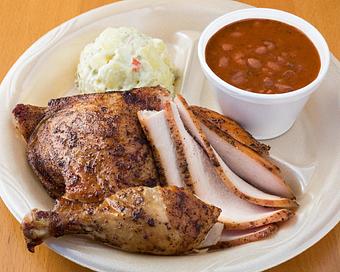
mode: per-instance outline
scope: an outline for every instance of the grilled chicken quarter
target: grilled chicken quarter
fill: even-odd
[[[74,199],[84,202],[93,202],[100,201],[120,189],[132,186],[154,186],[162,183],[157,172],[150,147],[143,133],[137,117],[137,110],[161,110],[164,102],[170,99],[168,91],[160,87],[152,88],[140,88],[125,92],[112,92],[80,95],[50,100],[47,108],[20,104],[15,107],[13,111],[18,129],[27,141],[27,155],[29,164],[51,197],[57,198],[62,196],[70,200]]]

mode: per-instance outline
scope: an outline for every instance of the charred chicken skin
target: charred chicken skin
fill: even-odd
[[[95,202],[100,201],[120,189],[132,186],[154,186],[161,183],[154,162],[151,151],[137,118],[137,110],[158,110],[162,108],[163,102],[170,99],[167,91],[159,86],[152,88],[140,88],[125,92],[111,92],[96,94],[79,95],[51,100],[46,108],[20,104],[15,107],[13,113],[19,130],[27,142],[27,155],[29,164],[51,197],[57,198],[62,196],[67,199],[74,199],[84,202]]]
[[[126,251],[163,255],[175,255],[187,253],[199,248],[210,230],[216,222],[220,213],[220,209],[204,203],[188,191],[174,186],[162,187],[157,186],[152,188],[146,187],[133,187],[121,190],[115,194],[105,198],[100,204],[88,203],[83,203],[61,199],[52,211],[40,211],[35,209],[23,219],[22,226],[28,249],[33,252],[34,247],[50,236],[56,237],[68,234],[87,234],[94,239]]]

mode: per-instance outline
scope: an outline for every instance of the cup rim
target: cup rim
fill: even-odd
[[[198,44],[198,55],[201,66],[204,72],[216,83],[220,86],[222,91],[234,96],[264,100],[269,100],[291,98],[295,98],[298,96],[305,96],[315,90],[328,71],[330,59],[330,52],[326,41],[320,32],[315,27],[305,20],[293,14],[281,10],[266,8],[247,8],[227,13],[217,18],[208,24],[201,34]],[[216,75],[206,63],[205,52],[206,45],[209,39],[219,30],[226,25],[242,20],[247,19],[242,17],[229,20],[230,15],[249,13],[254,12],[254,16],[250,16],[249,19],[261,18],[275,20],[292,26],[300,30],[309,38],[316,48],[320,58],[320,63],[321,63],[319,72],[317,76],[312,82],[301,88],[290,92],[277,94],[264,94],[247,91],[236,87],[226,82]],[[317,42],[303,31],[296,23],[289,23],[276,17],[278,15],[283,15],[299,22],[300,26],[302,24],[317,36],[319,41]],[[324,49],[326,57],[321,59],[321,50],[315,45],[319,42]],[[229,21],[225,25],[216,27],[215,25],[227,20]],[[211,31],[213,29],[212,34],[208,35],[208,31]]]

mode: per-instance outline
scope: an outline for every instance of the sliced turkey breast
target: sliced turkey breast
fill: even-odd
[[[209,142],[230,169],[243,179],[259,189],[267,193],[287,198],[294,199],[294,195],[291,189],[287,184],[282,176],[279,168],[270,161],[234,139],[227,134],[222,132],[208,122],[202,121],[201,123],[201,127]]]
[[[186,161],[182,159],[181,163],[177,160],[176,153],[176,148],[170,136],[170,132],[166,120],[164,111],[150,111],[145,110],[137,112],[137,115],[144,132],[152,148],[156,165],[159,171],[160,177],[164,179],[168,185],[174,185],[180,187],[185,187],[184,179],[181,174],[186,172]]]
[[[245,130],[235,121],[219,113],[209,109],[202,107],[193,105],[189,107],[195,115],[200,119],[203,119],[209,122],[218,127],[222,131],[228,134],[236,140],[252,149],[260,154],[265,156],[269,154],[270,146],[264,144],[258,141],[249,133]]]
[[[224,223],[226,229],[246,229],[269,224],[274,222],[285,221],[294,213],[286,209],[281,209],[267,208],[252,204],[238,197],[228,190],[224,183],[221,180],[209,158],[200,146],[186,130],[182,122],[175,103],[166,103],[165,110],[172,138],[177,146],[176,150],[180,150],[185,156],[188,166],[188,177],[190,177],[194,192],[200,199],[222,209],[219,219],[219,221]]]
[[[251,229],[243,230],[225,230],[223,231],[220,239],[219,242],[210,248],[211,249],[219,249],[231,247],[252,242],[258,241],[267,238],[273,234],[278,230],[278,226],[275,224],[270,224],[268,225],[267,225]]]
[[[296,207],[297,205],[295,201],[290,199],[281,197],[263,192],[245,181],[234,173],[226,164],[215,150],[211,146],[202,130],[201,125],[199,120],[191,110],[184,98],[181,96],[177,96],[174,100],[176,104],[182,120],[185,126],[198,143],[203,147],[216,169],[216,171],[229,190],[241,198],[258,205],[269,207]]]

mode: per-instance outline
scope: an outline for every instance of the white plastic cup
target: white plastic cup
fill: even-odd
[[[286,132],[294,123],[296,119],[311,95],[317,88],[325,77],[329,66],[330,56],[328,46],[324,38],[316,28],[304,20],[292,14],[278,10],[262,8],[249,8],[235,11],[224,15],[214,20],[205,28],[200,37],[198,47],[198,56],[203,71],[208,80],[213,86],[216,93],[217,99],[223,113],[227,116],[237,121],[257,139],[270,139],[278,136]],[[279,94],[262,94],[245,91],[227,83],[217,76],[210,68],[207,64],[205,58],[205,49],[208,41],[218,30],[227,25],[237,21],[254,18],[263,19],[270,19],[282,22],[290,25],[300,30],[312,41],[318,52],[320,57],[321,65],[318,76],[310,83],[304,87],[291,92]]]

